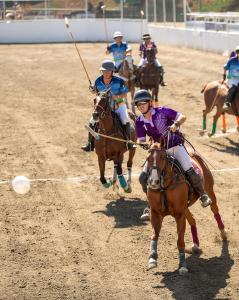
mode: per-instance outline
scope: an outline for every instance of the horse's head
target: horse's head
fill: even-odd
[[[146,56],[148,63],[154,63],[156,56],[156,52],[155,48],[147,48],[146,51]]]
[[[93,114],[92,114],[94,121],[98,121],[105,118],[105,117],[111,113],[111,110],[109,100],[110,94],[110,90],[105,90],[107,91],[99,92],[94,101],[95,108]]]
[[[167,155],[165,147],[165,143],[164,138],[160,138],[160,145],[159,143],[155,143],[151,146],[147,160],[148,166],[147,164],[148,174],[148,187],[151,189],[155,190],[163,188],[163,182],[166,169],[167,165]]]

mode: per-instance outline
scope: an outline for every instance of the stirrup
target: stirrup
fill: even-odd
[[[207,194],[203,194],[204,195],[200,196],[200,199],[202,207],[206,207],[210,205],[211,205],[212,201]]]
[[[143,212],[143,213],[140,218],[141,220],[146,221],[150,220],[149,213],[149,209],[150,208],[146,207]]]
[[[81,147],[82,150],[86,152],[90,152],[95,150],[94,149],[91,144],[92,143],[89,143]]]

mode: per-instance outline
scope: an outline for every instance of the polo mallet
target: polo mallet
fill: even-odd
[[[102,137],[107,138],[109,139],[118,141],[126,143],[129,142],[129,141],[122,139],[110,136],[100,133],[95,132],[95,131],[86,124],[84,125],[86,126],[84,126],[87,131],[97,140],[99,140],[101,136]],[[133,142],[135,141],[130,141],[131,144],[138,145],[142,147],[142,144],[141,143]]]
[[[90,84],[91,85],[92,85],[91,81],[85,66],[79,50],[76,43],[73,35],[69,27],[69,24],[68,19],[69,18],[65,17],[65,23],[66,27],[68,30],[72,40],[75,46],[75,48],[78,54],[84,70]]]
[[[107,27],[105,15],[105,11],[106,5],[105,5],[101,6],[101,7],[103,14],[104,23],[105,35],[107,46],[109,44],[109,40]]]
[[[141,32],[140,41],[142,39],[143,31],[143,23],[144,11],[142,10],[140,11],[141,17]]]

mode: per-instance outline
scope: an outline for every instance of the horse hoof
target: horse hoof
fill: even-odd
[[[132,192],[132,188],[130,183],[127,183],[127,185],[124,189],[125,192],[127,193],[131,193]]]
[[[107,182],[103,184],[104,189],[105,188],[108,188],[112,186],[112,182],[109,180],[107,180]]]
[[[148,270],[150,270],[157,267],[157,262],[154,258],[150,258],[148,264]]]
[[[224,134],[228,131],[225,129],[220,130],[223,132],[221,133],[225,133]]]
[[[208,137],[212,137],[214,134],[215,133],[208,133]]]
[[[194,254],[201,254],[202,252],[202,251],[198,245],[197,244],[193,244],[191,249],[191,253]]]
[[[204,135],[206,132],[206,130],[199,130],[199,134],[200,136],[204,136]]]
[[[227,239],[227,233],[225,229],[221,230],[221,236],[222,240],[226,241]]]
[[[183,267],[179,268],[179,274],[183,276],[187,274],[188,273],[188,269],[186,267]]]

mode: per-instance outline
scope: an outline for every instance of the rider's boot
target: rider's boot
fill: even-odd
[[[131,141],[131,126],[130,122],[128,122],[123,126],[125,127],[126,139],[129,141]],[[130,149],[135,148],[135,145],[131,143],[127,143],[126,145],[128,150],[132,150]]]
[[[167,84],[164,80],[164,70],[162,66],[158,66],[160,74],[160,79],[161,77],[160,84],[162,86],[167,86]]]
[[[141,172],[140,176],[139,177],[139,181],[142,187],[144,193],[147,195],[147,181],[148,177],[146,173],[145,172]],[[141,216],[140,215],[140,219],[144,221],[148,221],[150,219],[149,212],[149,206],[147,206],[144,210]]]
[[[186,175],[187,175],[190,182],[192,186],[199,195],[200,197],[201,205],[204,207],[206,207],[212,203],[212,201],[207,194],[204,189],[202,180],[200,176],[195,172],[194,168],[190,168],[187,172],[186,170]]]
[[[227,94],[225,100],[223,107],[224,112],[225,111],[229,110],[229,109],[231,106],[231,104],[233,100],[237,90],[237,86],[236,85],[232,85],[231,89],[230,87]]]
[[[85,145],[81,147],[81,149],[87,152],[94,151],[94,138],[89,132],[88,137],[88,141]],[[90,122],[89,127],[94,130],[95,129],[95,125],[92,125]]]

